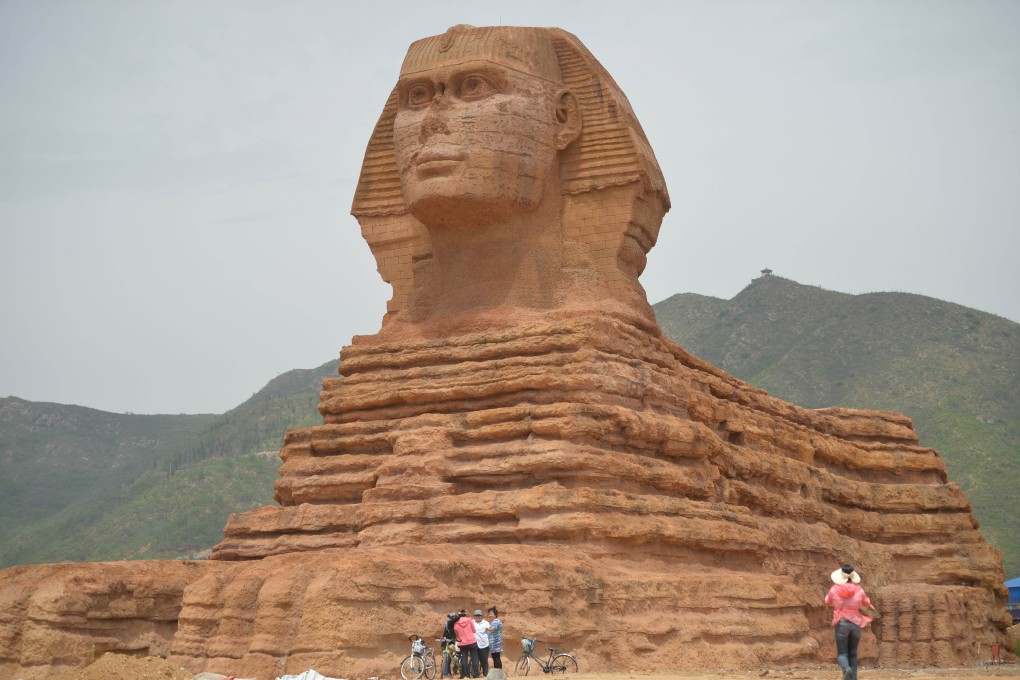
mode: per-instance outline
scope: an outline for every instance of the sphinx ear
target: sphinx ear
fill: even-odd
[[[558,150],[563,150],[573,142],[580,134],[582,127],[581,112],[576,96],[570,90],[562,90],[556,94],[555,103],[555,122],[556,126],[555,145]]]

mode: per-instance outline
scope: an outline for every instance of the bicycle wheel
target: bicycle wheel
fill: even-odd
[[[530,658],[527,656],[522,656],[515,665],[514,676],[527,676],[530,669]]]
[[[567,654],[559,654],[551,660],[549,673],[560,673],[575,674],[579,672],[578,664],[574,658]]]
[[[461,671],[461,665],[460,656],[459,652],[455,651],[451,655],[451,676],[459,676]]]
[[[423,671],[424,675],[427,680],[434,680],[436,673],[436,660],[433,653],[429,652],[424,655],[424,667]]]
[[[400,674],[403,680],[418,680],[424,672],[425,665],[421,657],[414,655],[410,655],[403,660],[400,666]]]
[[[451,678],[453,674],[452,656],[448,650],[444,648],[442,651],[442,665],[443,674],[444,676],[448,671]]]

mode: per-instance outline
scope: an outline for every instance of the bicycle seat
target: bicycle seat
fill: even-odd
[[[554,654],[558,652],[558,649],[556,648],[551,648],[550,646],[549,651],[553,654]]]

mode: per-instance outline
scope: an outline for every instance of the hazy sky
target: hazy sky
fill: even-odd
[[[908,290],[1020,319],[1020,2],[979,0],[564,2],[379,2],[222,0],[142,2],[0,0],[0,395],[134,412],[221,412],[241,402],[279,372],[328,361],[353,335],[376,332],[389,296],[349,210],[365,147],[410,42],[458,24],[559,26],[577,35],[612,74],[631,101],[663,168],[673,203],[642,281],[653,303],[681,291],[731,298],[766,266],[798,282],[846,292]]]

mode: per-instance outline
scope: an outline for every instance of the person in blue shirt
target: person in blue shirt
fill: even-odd
[[[487,617],[489,621],[488,635],[489,639],[489,650],[492,658],[493,668],[502,669],[501,660],[501,654],[503,650],[503,625],[499,618],[499,613],[496,606],[490,606],[487,611]]]

